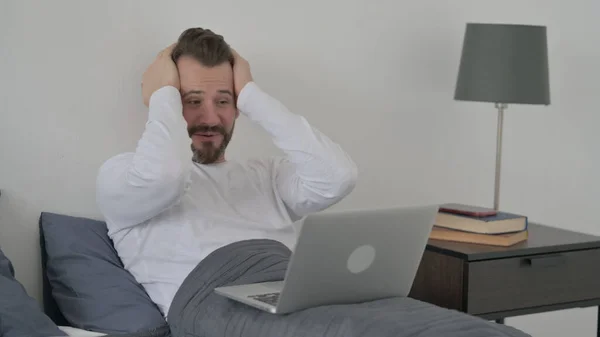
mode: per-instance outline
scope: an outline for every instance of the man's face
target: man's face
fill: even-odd
[[[192,140],[193,161],[204,164],[210,164],[224,161],[224,155],[225,149],[231,139],[238,112],[235,105],[233,71],[231,65],[227,62],[214,67],[206,67],[194,59],[188,56],[182,56],[177,63],[180,79],[183,108],[183,114],[188,126],[188,132]]]

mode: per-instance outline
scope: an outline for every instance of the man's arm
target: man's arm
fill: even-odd
[[[111,230],[122,229],[136,225],[153,217],[173,205],[184,192],[192,163],[191,140],[187,132],[187,124],[183,118],[181,97],[179,91],[179,81],[177,70],[170,57],[171,46],[160,54],[144,75],[143,89],[144,103],[149,106],[149,114],[145,129],[134,153],[120,154],[105,162],[100,169],[97,179],[97,203],[106,220],[113,226]]]
[[[242,113],[269,133],[277,147],[286,154],[278,166],[276,181],[279,193],[289,209],[293,212],[292,217],[299,218],[311,213],[325,209],[340,201],[352,191],[356,183],[357,177],[357,167],[350,157],[343,151],[341,147],[319,131],[311,126],[304,117],[292,113],[281,103],[261,90],[254,82],[248,82],[242,89],[238,98],[238,107]]]
[[[304,117],[292,113],[280,102],[264,92],[253,82],[249,62],[232,49],[234,60],[233,68],[235,92],[238,98],[237,105],[239,110],[269,133],[275,143],[285,154],[284,158],[277,164],[276,180],[277,188],[282,199],[291,213],[294,221],[311,213],[323,210],[340,201],[352,191],[356,183],[358,170],[355,164],[343,150],[326,136],[311,126]]]
[[[151,218],[163,211],[176,202],[183,192],[192,161],[191,141],[186,132],[186,123],[182,116],[180,95],[176,88],[168,86],[160,89],[153,94],[150,102],[149,117],[143,134],[134,153],[121,154],[110,159],[101,166],[97,180],[97,203],[107,221],[121,229],[138,224]]]

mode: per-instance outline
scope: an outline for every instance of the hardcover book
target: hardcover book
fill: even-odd
[[[516,232],[526,230],[528,224],[528,220],[526,216],[510,213],[498,211],[495,215],[481,217],[477,216],[451,213],[440,211],[436,217],[435,226],[474,233],[485,234],[499,234]]]

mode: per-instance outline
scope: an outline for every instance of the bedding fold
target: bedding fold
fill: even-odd
[[[284,315],[274,315],[228,299],[215,293],[213,289],[220,286],[280,280],[284,278],[291,251],[280,242],[257,239],[238,242],[219,248],[198,264],[185,280],[175,296],[167,316],[171,335],[175,337],[201,336],[206,337],[280,337],[297,336],[324,337],[432,337],[436,336],[455,337],[523,337],[530,336],[514,328],[488,321],[456,311],[439,307],[407,297],[399,297],[354,304],[320,306]]]

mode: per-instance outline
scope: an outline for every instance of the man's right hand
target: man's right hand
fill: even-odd
[[[180,88],[180,82],[177,68],[171,57],[173,48],[176,46],[174,42],[173,44],[161,51],[157,56],[155,60],[147,69],[143,75],[142,84],[142,92],[144,104],[149,107],[150,98],[154,92],[163,87],[168,86],[172,86],[178,89]]]

